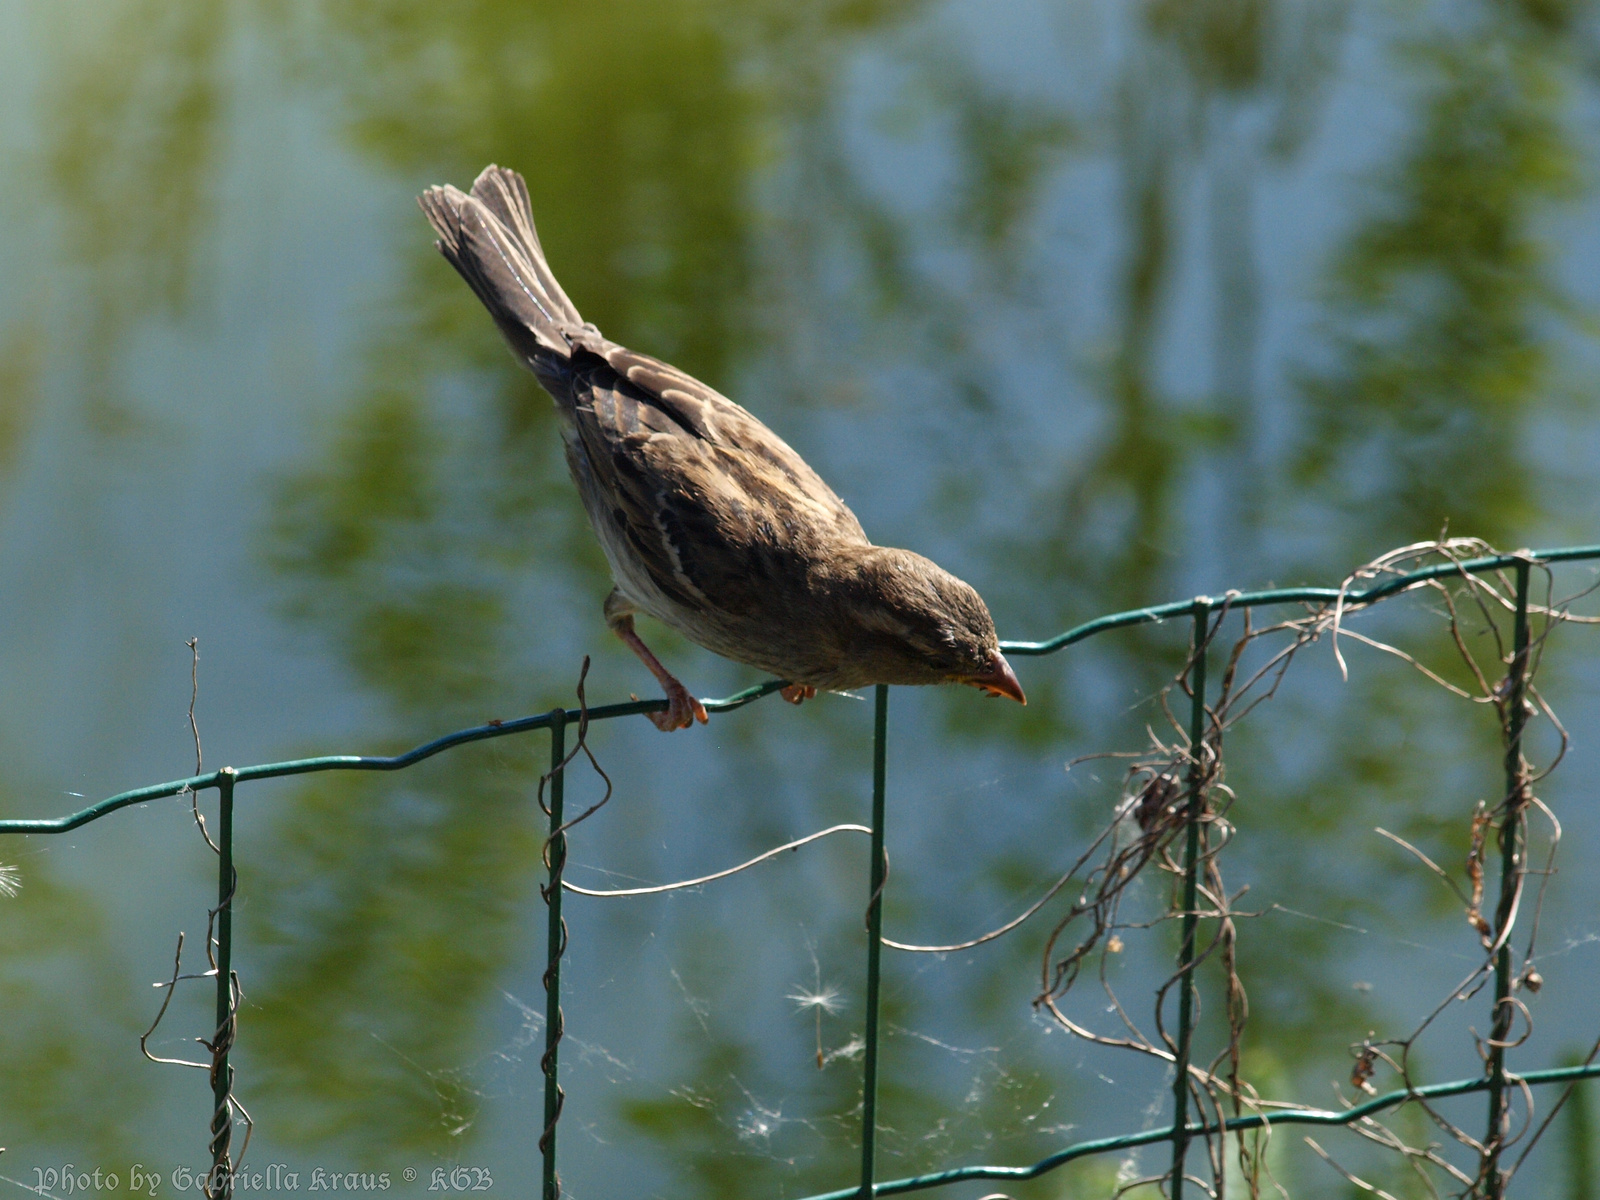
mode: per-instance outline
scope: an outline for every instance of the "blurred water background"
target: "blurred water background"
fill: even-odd
[[[208,769],[319,753],[390,751],[454,728],[571,703],[581,656],[593,654],[592,701],[655,691],[601,620],[607,572],[565,474],[549,403],[434,248],[413,195],[497,161],[525,173],[549,260],[587,319],[736,397],[799,449],[853,506],[874,540],[927,552],[985,593],[1004,638],[1039,638],[1104,612],[1234,587],[1331,582],[1386,548],[1449,530],[1511,547],[1597,541],[1600,23],[1589,0],[1071,0],[678,0],[107,0],[0,4],[0,739],[0,814],[44,816],[191,770],[189,637],[200,640],[198,720]],[[542,935],[535,788],[544,738],[469,747],[397,777],[322,776],[246,787],[238,811],[240,1024],[237,1093],[257,1121],[250,1162],[391,1173],[396,1195],[422,1195],[435,1166],[487,1167],[498,1195],[536,1194]],[[855,1158],[865,845],[839,837],[704,891],[638,901],[569,903],[562,1177],[575,1197],[793,1197],[850,1183]],[[1234,884],[1250,884],[1240,966],[1252,998],[1243,1069],[1266,1095],[1326,1106],[1348,1082],[1351,1042],[1408,1032],[1479,953],[1459,903],[1373,827],[1393,829],[1456,870],[1475,800],[1500,796],[1493,714],[1442,694],[1403,664],[1353,647],[1347,684],[1322,645],[1230,742]],[[58,836],[0,843],[23,888],[0,907],[0,1193],[20,1195],[44,1168],[203,1168],[210,1097],[204,1073],[147,1064],[137,1050],[183,929],[194,968],[215,868],[178,799]],[[1046,887],[1109,815],[1123,768],[1076,755],[1140,748],[1188,631],[1147,627],[1019,666],[1027,710],[958,689],[893,694],[886,930],[905,941],[952,942],[997,924]],[[1085,1046],[1033,1011],[1046,917],[993,944],[940,958],[887,955],[881,1177],[972,1161],[1023,1163],[1075,1140],[1161,1124],[1171,1085],[1149,1061]],[[599,887],[695,876],[868,809],[870,704],[832,696],[795,710],[772,700],[669,738],[634,718],[592,732],[617,796],[572,838],[573,881]],[[1542,684],[1576,744],[1541,792],[1565,823],[1561,874],[1545,907],[1527,1070],[1588,1052],[1600,979],[1598,635],[1564,628],[1544,656]],[[1517,1185],[1522,1195],[1595,1196],[1589,1117],[1577,1104],[1548,1133]],[[1418,1048],[1426,1078],[1475,1076],[1481,998]],[[1118,1173],[1158,1167],[1160,1148],[1007,1189],[1018,1198],[1110,1195]],[[647,628],[667,663],[703,697],[755,683],[753,673]],[[1295,1197],[1349,1197],[1352,1187],[1285,1130],[1268,1157]],[[1168,929],[1129,944],[1117,982],[1141,1015],[1174,950]],[[1406,1197],[1426,1194],[1404,1165],[1334,1131],[1318,1140],[1352,1169]],[[189,985],[151,1043],[175,1055],[209,1032],[209,985]],[[1377,626],[1439,665],[1448,657],[1442,627],[1416,603]],[[1106,1028],[1103,997],[1084,991],[1079,1015]],[[1451,1110],[1477,1130],[1482,1097]]]

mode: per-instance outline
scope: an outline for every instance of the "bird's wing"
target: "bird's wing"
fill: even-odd
[[[839,540],[866,545],[866,538],[853,513],[797,453],[748,412],[681,370],[591,334],[576,337],[567,383],[573,388],[571,416],[596,493],[610,505],[610,516],[660,590],[679,603],[734,612],[758,602],[774,581],[792,577],[797,565],[817,548]]]

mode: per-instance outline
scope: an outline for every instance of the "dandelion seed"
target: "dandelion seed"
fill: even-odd
[[[800,988],[784,997],[795,1003],[800,1011],[816,1009],[829,1015],[836,1015],[842,1010],[844,1003],[840,989],[833,984],[813,991]]]
[[[22,886],[20,869],[14,865],[0,864],[0,896],[13,897],[18,894]]]
[[[795,992],[788,994],[785,998],[795,1002],[799,1011],[814,1010],[816,1026],[816,1059],[818,1070],[824,1069],[833,1056],[825,1053],[822,1041],[822,1017],[825,1012],[832,1017],[842,1010],[844,1002],[840,990],[833,985],[822,986],[819,979],[816,989],[810,991],[798,986]]]

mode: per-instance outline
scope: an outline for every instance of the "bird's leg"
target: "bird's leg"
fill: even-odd
[[[667,731],[690,727],[697,721],[703,724],[708,721],[708,715],[704,707],[658,660],[634,630],[632,616],[628,615],[611,624],[611,628],[634,652],[652,673],[666,692],[669,708],[665,713],[653,712],[646,715],[660,730]]]
[[[816,697],[817,690],[814,686],[801,684],[790,684],[780,689],[780,694],[784,700],[796,705],[802,704],[804,700]]]
[[[695,721],[706,724],[708,717],[705,708],[659,661],[634,630],[633,615],[634,607],[614,588],[605,602],[604,610],[608,626],[640,659],[665,690],[669,708],[665,713],[652,712],[646,715],[658,728],[665,731],[691,727]]]

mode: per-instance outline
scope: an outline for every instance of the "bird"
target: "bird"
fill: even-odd
[[[844,692],[871,685],[965,684],[1026,704],[1025,693],[1000,648],[991,614],[977,590],[919,553],[870,543],[854,513],[796,452],[753,415],[688,373],[611,341],[583,318],[551,272],[536,232],[526,183],[518,172],[490,164],[465,193],[449,185],[428,188],[418,201],[438,238],[437,247],[485,306],[511,350],[555,401],[570,471],[615,583],[602,608],[607,625],[639,658],[666,692],[667,708],[647,715],[666,732],[706,722],[706,709],[649,649],[635,628],[635,615],[644,613],[705,648],[778,677],[784,698],[797,704],[822,692]]]

